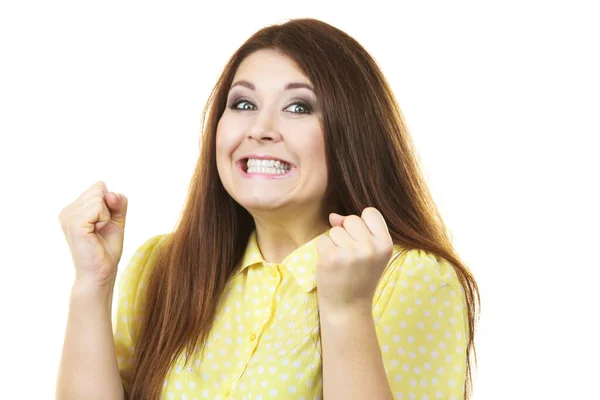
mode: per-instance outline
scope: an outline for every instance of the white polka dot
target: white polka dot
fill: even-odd
[[[288,389],[289,392],[292,393],[296,393],[296,387],[294,386],[290,386]]]
[[[181,390],[182,386],[181,382],[177,381],[176,380],[175,385],[176,389]]]
[[[397,374],[395,374],[394,377],[395,382],[401,382],[402,378],[401,375]]]
[[[415,379],[411,379],[410,382],[410,386],[414,387],[418,384],[417,383]]]
[[[189,387],[193,389],[197,386],[196,385],[195,381],[190,381],[189,383]]]
[[[270,394],[273,398],[274,397],[277,395],[277,389],[272,389],[270,390]]]

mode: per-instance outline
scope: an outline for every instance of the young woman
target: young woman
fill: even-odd
[[[62,211],[60,217],[77,269],[57,390],[58,398],[201,399],[464,399],[469,395],[475,318],[479,300],[476,282],[456,253],[426,185],[399,108],[382,73],[368,52],[346,33],[315,19],[299,19],[262,29],[247,40],[229,60],[212,93],[204,116],[202,148],[181,221],[172,233],[154,236],[143,243],[126,267],[120,282],[115,332],[111,331],[110,304],[123,243],[127,198],[108,191],[101,181]]]

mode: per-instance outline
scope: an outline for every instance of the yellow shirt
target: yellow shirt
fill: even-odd
[[[164,384],[162,397],[168,400],[235,399],[246,400],[287,399],[322,400],[322,364],[315,276],[317,255],[314,239],[298,248],[279,264],[264,262],[253,232],[237,271],[228,284],[214,325],[209,335],[203,360],[197,357],[183,369],[181,360],[169,371]],[[454,270],[448,262],[421,250],[409,250],[406,256],[393,259],[401,248],[395,245],[392,260],[382,274],[373,301],[373,315],[388,381],[396,399],[462,399],[465,370],[465,349],[468,331],[465,297]],[[160,243],[167,235],[158,235],[148,240],[137,250],[120,278],[117,311],[115,318],[115,342],[119,368],[125,385],[128,381],[127,373],[139,328],[139,314],[144,301],[145,286]]]

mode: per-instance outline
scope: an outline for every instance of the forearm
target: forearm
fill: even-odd
[[[387,379],[378,342],[374,323],[370,308],[346,313],[327,313],[326,309],[322,309],[320,313],[322,350],[323,360],[323,381],[324,399],[330,400],[343,399],[357,399],[392,400],[393,398]]]
[[[75,284],[72,289],[71,293],[68,318],[61,361],[59,368],[56,392],[56,400],[85,399],[106,399],[117,400],[124,399],[124,393],[117,362],[112,329],[111,314],[111,308],[112,290],[100,291],[87,290]]]

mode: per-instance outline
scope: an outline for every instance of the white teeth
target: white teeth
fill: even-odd
[[[284,173],[290,170],[291,166],[284,162],[277,160],[253,159],[248,159],[247,161],[248,173],[256,172],[259,169],[265,169],[265,171],[259,173],[283,173],[279,171],[282,171]],[[273,172],[269,172],[272,168]]]
[[[282,168],[268,167],[264,167],[260,166],[258,167],[248,167],[247,173],[254,173],[275,174],[284,174],[290,171]]]

